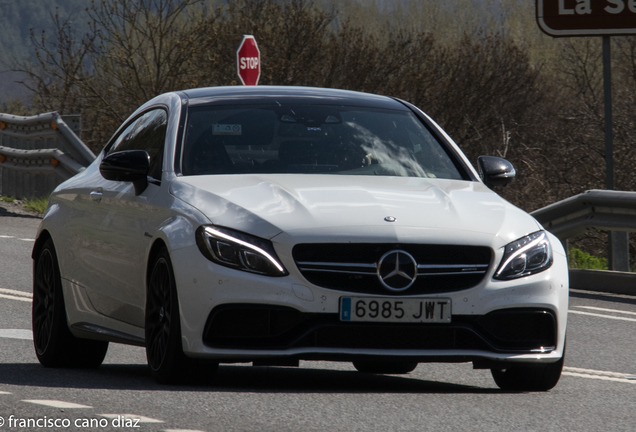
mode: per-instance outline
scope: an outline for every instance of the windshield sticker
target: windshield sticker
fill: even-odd
[[[239,124],[213,124],[213,135],[242,135],[242,126]]]

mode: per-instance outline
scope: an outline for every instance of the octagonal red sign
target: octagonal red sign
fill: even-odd
[[[260,77],[261,69],[260,53],[255,38],[251,35],[244,35],[243,39],[237,51],[237,72],[239,77],[244,85],[257,85]]]

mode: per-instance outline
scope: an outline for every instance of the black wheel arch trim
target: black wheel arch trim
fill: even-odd
[[[42,230],[39,234],[35,241],[34,246],[32,250],[31,257],[34,260],[38,258],[41,249],[48,239],[52,239],[52,237],[48,231],[49,230]],[[52,243],[55,245],[55,242]]]

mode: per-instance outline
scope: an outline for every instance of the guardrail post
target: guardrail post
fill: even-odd
[[[81,114],[71,114],[69,115],[61,115],[62,120],[66,123],[72,132],[81,140]]]
[[[610,238],[611,242],[610,247],[610,256],[608,262],[610,269],[615,271],[630,272],[629,246],[629,237],[627,232],[623,231],[610,231]]]

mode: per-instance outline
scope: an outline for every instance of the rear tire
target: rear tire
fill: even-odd
[[[418,363],[416,362],[408,362],[390,361],[386,362],[378,361],[356,361],[352,364],[360,373],[381,374],[407,374],[413,371],[417,367]]]
[[[153,264],[148,283],[145,324],[146,353],[147,361],[153,377],[161,384],[179,384],[189,382],[209,381],[213,376],[219,364],[189,358],[183,353],[181,335],[179,305],[173,270],[168,251],[164,248],[158,253]]]
[[[506,369],[491,369],[492,376],[499,388],[506,391],[547,391],[555,387],[559,380],[562,372],[564,362],[565,350],[563,357],[556,362],[544,365],[534,366],[530,366],[514,365]]]
[[[77,338],[69,330],[59,268],[53,241],[49,238],[41,248],[34,263],[32,317],[33,340],[37,358],[43,366],[61,368],[66,367],[73,368],[95,368],[101,365],[108,349],[108,342]]]

